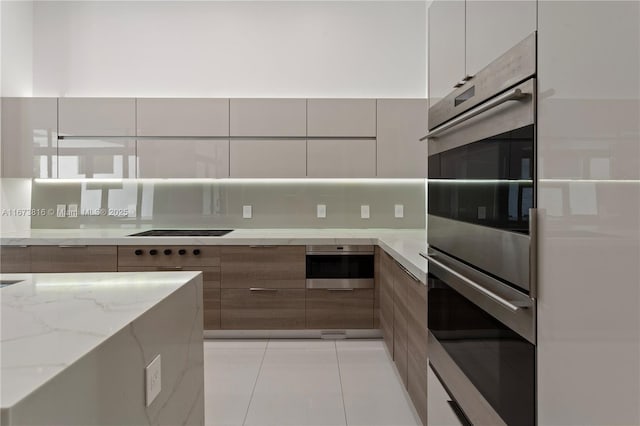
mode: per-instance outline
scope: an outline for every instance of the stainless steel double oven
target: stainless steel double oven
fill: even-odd
[[[430,132],[427,136],[429,157],[428,182],[428,251],[422,254],[428,259],[428,314],[430,366],[453,401],[471,424],[503,424],[524,426],[535,424],[536,317],[535,313],[536,229],[536,110],[536,36],[535,32],[429,109]]]

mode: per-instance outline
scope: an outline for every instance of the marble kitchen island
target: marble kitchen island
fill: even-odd
[[[35,425],[176,424],[199,425],[204,424],[202,274],[198,272],[138,272],[132,273],[0,274],[3,284],[19,281],[0,289],[1,309],[0,362],[0,400],[2,425]],[[160,355],[160,392],[149,404],[146,386],[145,368]]]

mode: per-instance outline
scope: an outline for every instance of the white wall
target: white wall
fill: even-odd
[[[96,1],[37,1],[34,10],[34,66],[33,83],[35,96],[141,96],[243,97],[426,97],[426,1],[213,1],[191,2],[169,1],[114,2]]]
[[[33,21],[34,3],[30,1],[13,1],[1,0],[0,5],[1,67],[1,87],[0,91],[3,96],[32,96],[32,67],[33,45]]]

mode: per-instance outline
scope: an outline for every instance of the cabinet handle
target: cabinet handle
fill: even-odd
[[[251,245],[248,247],[253,248],[274,248],[278,246],[274,245]]]
[[[355,289],[351,288],[330,288],[326,290],[329,291],[352,291]]]
[[[420,142],[428,139],[435,139],[439,134],[448,130],[480,114],[509,101],[521,101],[529,98],[532,94],[523,92],[518,87],[498,96],[493,99],[470,110],[447,122],[433,129],[426,135],[419,139]]]
[[[160,266],[159,265],[158,270],[163,271],[176,271],[181,270],[184,268],[181,266]]]
[[[250,288],[249,290],[252,292],[277,292],[278,290],[279,289],[263,288]]]
[[[85,245],[58,245],[59,248],[86,248],[89,246]]]

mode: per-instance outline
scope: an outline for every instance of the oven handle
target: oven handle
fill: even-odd
[[[520,307],[516,305],[496,294],[490,291],[449,267],[437,260],[432,257],[434,256],[426,255],[428,261],[433,263],[460,279],[470,286],[479,291],[499,304],[508,309],[514,312],[520,311]]]
[[[429,139],[435,139],[439,134],[468,120],[480,114],[496,107],[506,102],[515,100],[519,101],[528,98],[531,94],[527,93],[523,93],[521,89],[515,88],[471,110],[448,122],[437,127],[418,140],[423,141]]]

